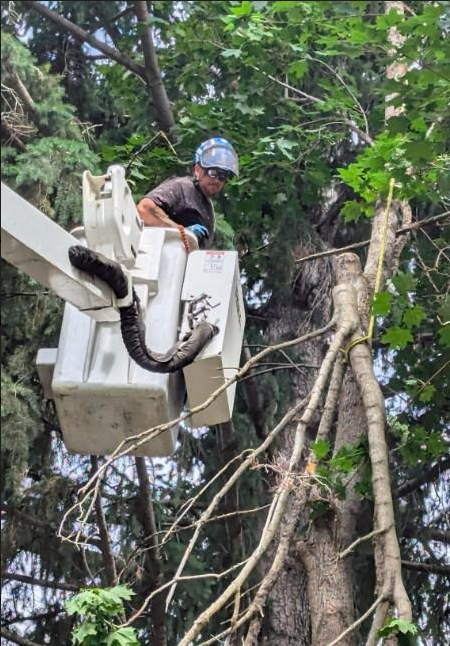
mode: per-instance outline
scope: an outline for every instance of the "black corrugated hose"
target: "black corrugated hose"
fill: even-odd
[[[166,373],[174,372],[190,364],[205,346],[219,331],[217,326],[205,321],[198,323],[194,328],[183,340],[178,342],[166,353],[156,353],[147,348],[145,341],[145,326],[142,315],[139,298],[133,288],[133,300],[131,305],[119,308],[122,338],[130,357],[141,367],[151,372]],[[120,264],[90,249],[80,245],[76,245],[69,248],[69,258],[72,265],[92,276],[96,276],[108,284],[119,300],[125,298],[128,292],[128,282]]]

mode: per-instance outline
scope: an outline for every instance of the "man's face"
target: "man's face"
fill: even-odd
[[[227,180],[225,179],[219,179],[219,177],[211,177],[207,175],[207,170],[203,168],[197,163],[194,168],[194,174],[199,184],[200,189],[206,197],[211,198],[215,197],[224,187]]]

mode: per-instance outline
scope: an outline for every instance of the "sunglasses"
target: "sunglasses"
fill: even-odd
[[[206,170],[205,168],[205,173],[208,177],[212,178],[216,178],[220,180],[221,181],[226,181],[232,177],[232,173],[228,171],[216,168],[207,168]]]

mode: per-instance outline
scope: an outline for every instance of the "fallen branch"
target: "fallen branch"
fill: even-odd
[[[192,626],[180,641],[178,646],[187,646],[193,642],[209,621],[243,585],[244,581],[248,578],[271,543],[278,529],[294,487],[294,481],[292,475],[302,454],[306,429],[310,422],[318,406],[327,381],[333,368],[336,357],[345,340],[353,329],[353,323],[346,314],[342,290],[335,296],[341,296],[339,303],[341,314],[341,325],[330,345],[310,394],[309,400],[305,410],[297,426],[294,441],[294,445],[288,468],[278,487],[272,502],[261,538],[259,543],[236,578],[212,604],[197,618]]]
[[[179,577],[198,539],[201,530],[208,520],[219,502],[240,477],[254,462],[256,457],[261,453],[265,451],[282,429],[295,418],[299,410],[304,404],[306,400],[302,400],[288,412],[269,434],[261,445],[256,449],[251,451],[247,458],[238,468],[215,496],[196,524],[196,529],[183,556],[176,573],[175,578]],[[167,597],[167,607],[171,600],[175,590],[175,583]]]

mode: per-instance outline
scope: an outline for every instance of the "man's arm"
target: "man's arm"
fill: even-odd
[[[172,220],[169,217],[165,211],[154,203],[152,199],[148,197],[143,197],[137,205],[137,209],[140,217],[146,226],[166,227],[177,228],[177,224]]]

